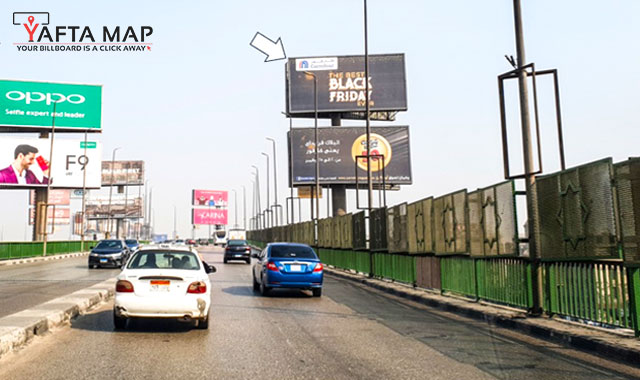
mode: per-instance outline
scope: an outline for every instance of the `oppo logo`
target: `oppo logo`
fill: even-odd
[[[80,104],[85,102],[85,97],[78,94],[65,95],[58,93],[52,93],[30,92],[23,93],[23,92],[14,90],[6,93],[7,99],[14,101],[24,101],[28,104],[44,101],[47,105],[54,103],[68,102],[74,104]]]

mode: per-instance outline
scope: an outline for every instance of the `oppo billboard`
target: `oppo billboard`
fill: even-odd
[[[73,140],[56,138],[54,141],[52,161],[50,163],[51,140],[35,138],[25,139],[0,137],[0,188],[30,188],[47,187],[48,182],[54,188],[76,189],[83,188],[83,182],[86,173],[86,188],[101,188],[100,175],[102,147],[100,143],[93,141],[88,141],[85,146],[85,140]]]
[[[0,127],[16,129],[31,129],[46,130],[51,129],[55,119],[55,131],[80,132],[86,131],[93,132],[101,132],[101,126],[102,86],[98,85],[57,83],[32,81],[0,80],[0,108],[4,110],[0,114]]]
[[[311,73],[317,77],[318,103],[318,112],[322,114],[346,112],[358,112],[365,111],[366,103],[365,63],[363,54],[356,56],[345,56],[301,58],[290,58],[286,66],[286,101],[287,113],[293,116],[309,115],[312,117],[315,110],[314,103],[314,78],[306,72]],[[404,54],[389,54],[387,55],[369,55],[369,73],[370,111],[407,111],[407,95]]]
[[[319,181],[321,185],[341,184],[356,185],[356,170],[358,174],[358,180],[361,184],[367,182],[367,165],[366,158],[357,157],[367,154],[366,131],[364,127],[326,127],[318,129],[318,141]],[[409,126],[399,126],[397,127],[371,127],[371,154],[378,157],[371,157],[371,165],[372,177],[375,183],[381,183],[383,172],[387,185],[407,185],[412,184],[409,136]],[[293,160],[289,169],[293,171],[293,186],[307,185],[315,183],[315,137],[313,128],[294,128],[292,131],[290,151]]]

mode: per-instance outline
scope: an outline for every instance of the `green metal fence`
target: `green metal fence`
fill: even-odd
[[[513,259],[498,258],[494,259],[476,259],[475,264],[477,284],[477,296],[481,299],[505,304],[528,309],[533,306],[532,302],[531,271],[530,263],[522,259]]]
[[[543,263],[545,295],[545,308],[548,312],[601,323],[609,325],[628,328],[632,326],[627,268],[623,267],[621,263],[565,262]]]
[[[414,256],[382,253],[373,253],[373,275],[379,277],[390,279],[397,281],[411,284],[415,284],[416,280],[416,257]]]
[[[474,260],[468,257],[440,257],[441,269],[441,273],[442,291],[454,293],[475,298],[477,298],[477,287],[476,274]]]
[[[338,268],[354,270],[361,273],[370,273],[370,255],[368,252],[347,250],[323,249],[319,249],[318,253],[321,261],[325,264],[331,265]]]
[[[43,242],[0,242],[0,260],[14,259],[39,256],[43,256]],[[52,241],[47,243],[47,255],[51,255],[78,252],[81,250],[81,241]],[[84,241],[84,250],[88,251],[90,246],[97,244],[97,241]]]

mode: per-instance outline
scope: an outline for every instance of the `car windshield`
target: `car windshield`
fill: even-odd
[[[200,269],[200,264],[196,255],[190,252],[170,251],[143,251],[135,254],[129,262],[127,266],[128,269],[154,269],[152,268],[165,269],[197,270]]]
[[[244,240],[230,240],[227,245],[230,246],[242,246],[247,245],[247,242]]]
[[[269,252],[270,257],[277,258],[301,258],[318,259],[315,253],[310,247],[291,245],[274,245],[270,247]]]
[[[138,241],[136,240],[125,240],[125,243],[130,246],[131,245],[137,245],[138,243]]]
[[[95,247],[98,249],[104,249],[109,248],[118,249],[122,248],[122,244],[121,241],[117,240],[103,240]]]

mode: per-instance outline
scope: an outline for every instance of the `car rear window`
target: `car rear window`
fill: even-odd
[[[230,246],[240,246],[247,245],[247,242],[244,240],[230,240],[227,245]]]
[[[315,252],[309,247],[302,246],[284,245],[275,245],[270,247],[269,252],[270,257],[277,258],[291,258],[289,257],[302,258],[317,259]]]
[[[114,248],[118,249],[122,248],[122,246],[121,241],[117,240],[104,240],[100,242],[99,242],[96,248],[100,249],[109,248]]]
[[[125,243],[129,245],[136,244],[138,244],[138,241],[136,240],[125,240]]]
[[[154,269],[152,268],[167,269],[196,270],[200,269],[200,263],[196,255],[190,252],[184,252],[150,251],[143,251],[135,254],[129,262],[127,266],[128,269]]]

